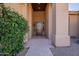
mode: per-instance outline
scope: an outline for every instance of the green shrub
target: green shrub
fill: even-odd
[[[24,47],[23,48],[24,43],[23,40],[24,42],[24,37],[25,33],[27,33],[29,29],[28,24],[28,22],[21,16],[23,15],[20,15],[16,12],[12,10],[11,9],[6,7],[2,4],[0,4],[0,53],[2,53],[6,55],[15,55],[23,49]]]

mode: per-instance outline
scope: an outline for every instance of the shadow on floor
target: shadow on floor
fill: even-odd
[[[50,48],[51,51],[54,56],[79,56],[79,38],[71,38],[71,46],[70,47],[66,47],[56,48]]]
[[[18,56],[25,56],[25,54],[29,51],[27,50],[31,47],[26,47],[28,48],[24,48],[21,52],[16,55]]]

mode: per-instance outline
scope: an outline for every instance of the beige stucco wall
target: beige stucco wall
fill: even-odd
[[[30,3],[26,6],[28,6],[27,10],[28,8],[28,16],[29,28],[30,32],[29,30],[29,36],[28,34],[29,39],[32,38],[32,17],[33,13],[32,6]]]
[[[78,15],[79,12],[70,11],[69,14],[69,25],[70,23],[69,28],[70,26],[69,31],[70,36],[73,36],[78,37],[79,31],[78,33],[79,27],[78,28],[79,24],[79,13]]]
[[[50,3],[51,4],[47,4],[46,11],[46,28],[47,26],[46,31],[47,34],[46,34],[49,39],[52,39],[52,30],[53,32],[52,25],[53,25],[52,21],[53,23],[52,18],[52,4]]]
[[[46,36],[49,37],[48,34],[49,30],[48,32],[48,16],[49,10],[48,9],[48,5],[47,3],[45,14],[46,18],[45,16],[46,22]]]
[[[39,21],[43,22],[45,26],[45,11],[33,11],[32,20],[32,26],[33,36],[35,33],[34,28],[34,24],[38,22]],[[45,31],[44,32],[45,34]]]
[[[6,6],[12,9],[13,10],[14,10],[22,15],[24,16],[22,17],[25,17],[27,21],[27,16],[28,18],[27,13],[27,4],[17,3],[19,4],[15,3],[5,3],[5,7]]]
[[[43,11],[33,11],[33,22],[40,21],[45,21],[45,12]]]
[[[54,14],[53,19],[55,19],[54,28],[56,29],[53,31],[56,31],[52,33],[54,34],[53,37],[54,45],[57,47],[70,46],[70,41],[69,30],[67,29],[69,29],[68,25],[69,27],[68,16],[68,4],[67,3],[63,4],[65,3],[57,3],[52,5],[54,6],[52,7],[56,7],[54,8],[53,9],[53,16]]]
[[[54,2],[52,5],[52,22],[53,20],[52,25],[53,23],[52,28],[52,40],[51,41],[53,45],[55,45],[55,41],[56,29],[56,7]]]
[[[78,37],[79,37],[79,26],[78,26]],[[78,25],[79,25],[79,15],[78,15]],[[78,13],[79,14],[79,13]]]

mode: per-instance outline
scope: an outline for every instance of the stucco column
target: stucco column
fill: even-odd
[[[54,29],[55,27],[54,38],[54,43],[56,47],[59,47],[70,46],[70,36],[68,34],[68,27],[69,29],[68,25],[69,27],[68,20],[68,4],[64,3],[60,4],[62,3],[56,3],[58,4],[54,4],[53,7],[55,7],[54,12],[53,10],[54,14],[54,18],[52,19],[55,19],[55,24],[53,25],[55,25]]]
[[[50,3],[51,4],[47,4],[46,11],[47,15],[46,13],[46,18],[48,23],[45,25],[49,27],[45,28],[49,31],[47,32],[48,34],[48,38],[51,39],[52,39],[52,23],[53,25],[52,21],[53,23],[52,18],[52,4]]]
[[[32,6],[30,2],[28,5],[28,16],[29,28],[29,39],[32,38]]]

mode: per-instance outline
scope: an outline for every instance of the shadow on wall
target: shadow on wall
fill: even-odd
[[[79,12],[78,14],[78,37],[79,35]]]

